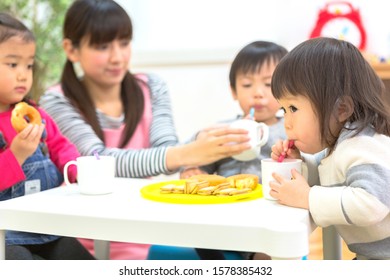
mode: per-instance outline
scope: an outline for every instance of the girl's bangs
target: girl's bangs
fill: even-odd
[[[279,99],[287,94],[297,95],[302,93],[306,91],[306,89],[303,84],[302,79],[306,74],[304,68],[299,67],[300,64],[296,64],[295,62],[290,60],[288,61],[284,61],[282,60],[277,66],[272,78],[272,88],[273,94],[277,100]]]
[[[114,40],[115,39],[132,39],[132,26],[131,21],[127,14],[122,13],[118,13],[118,11],[109,11],[103,14],[98,13],[94,16],[90,17],[90,21],[87,29],[87,33],[90,34],[89,43],[90,45],[94,45],[106,43]]]

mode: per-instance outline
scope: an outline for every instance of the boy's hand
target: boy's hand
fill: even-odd
[[[192,176],[202,174],[208,174],[199,168],[197,167],[189,167],[180,172],[180,179],[186,179]]]
[[[44,125],[37,125],[29,124],[26,128],[16,135],[11,144],[10,149],[21,166],[25,161],[25,160],[35,152],[37,148],[44,130]]]

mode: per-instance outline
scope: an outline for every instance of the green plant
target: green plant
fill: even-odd
[[[34,83],[31,92],[31,98],[37,100],[46,88],[55,82],[59,81],[63,65],[65,60],[65,56],[62,50],[62,28],[64,16],[67,9],[73,0],[1,0],[0,5],[0,11],[7,12],[18,18],[32,30],[36,38],[37,46],[36,60],[34,74]]]

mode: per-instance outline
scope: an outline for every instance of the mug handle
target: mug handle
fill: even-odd
[[[258,139],[260,138],[260,134],[259,132],[261,128],[262,132],[262,136],[261,139],[257,144],[257,146],[263,146],[267,143],[269,136],[269,127],[265,124],[261,122],[259,123],[258,124],[257,129]]]
[[[73,164],[77,166],[77,162],[74,160],[67,162],[64,167],[64,180],[66,184],[67,185],[71,185],[71,184],[68,178],[68,167]]]

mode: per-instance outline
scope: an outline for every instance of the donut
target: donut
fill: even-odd
[[[29,123],[38,125],[42,124],[42,120],[40,114],[37,109],[36,109],[25,102],[18,102],[20,103],[16,104],[12,112],[11,119],[11,123],[13,127],[18,133],[24,129]]]
[[[231,186],[236,188],[239,189],[251,188],[252,190],[256,188],[258,184],[259,180],[258,176],[253,174],[237,174],[239,175],[235,175],[228,177],[227,178],[228,182],[232,185]]]

